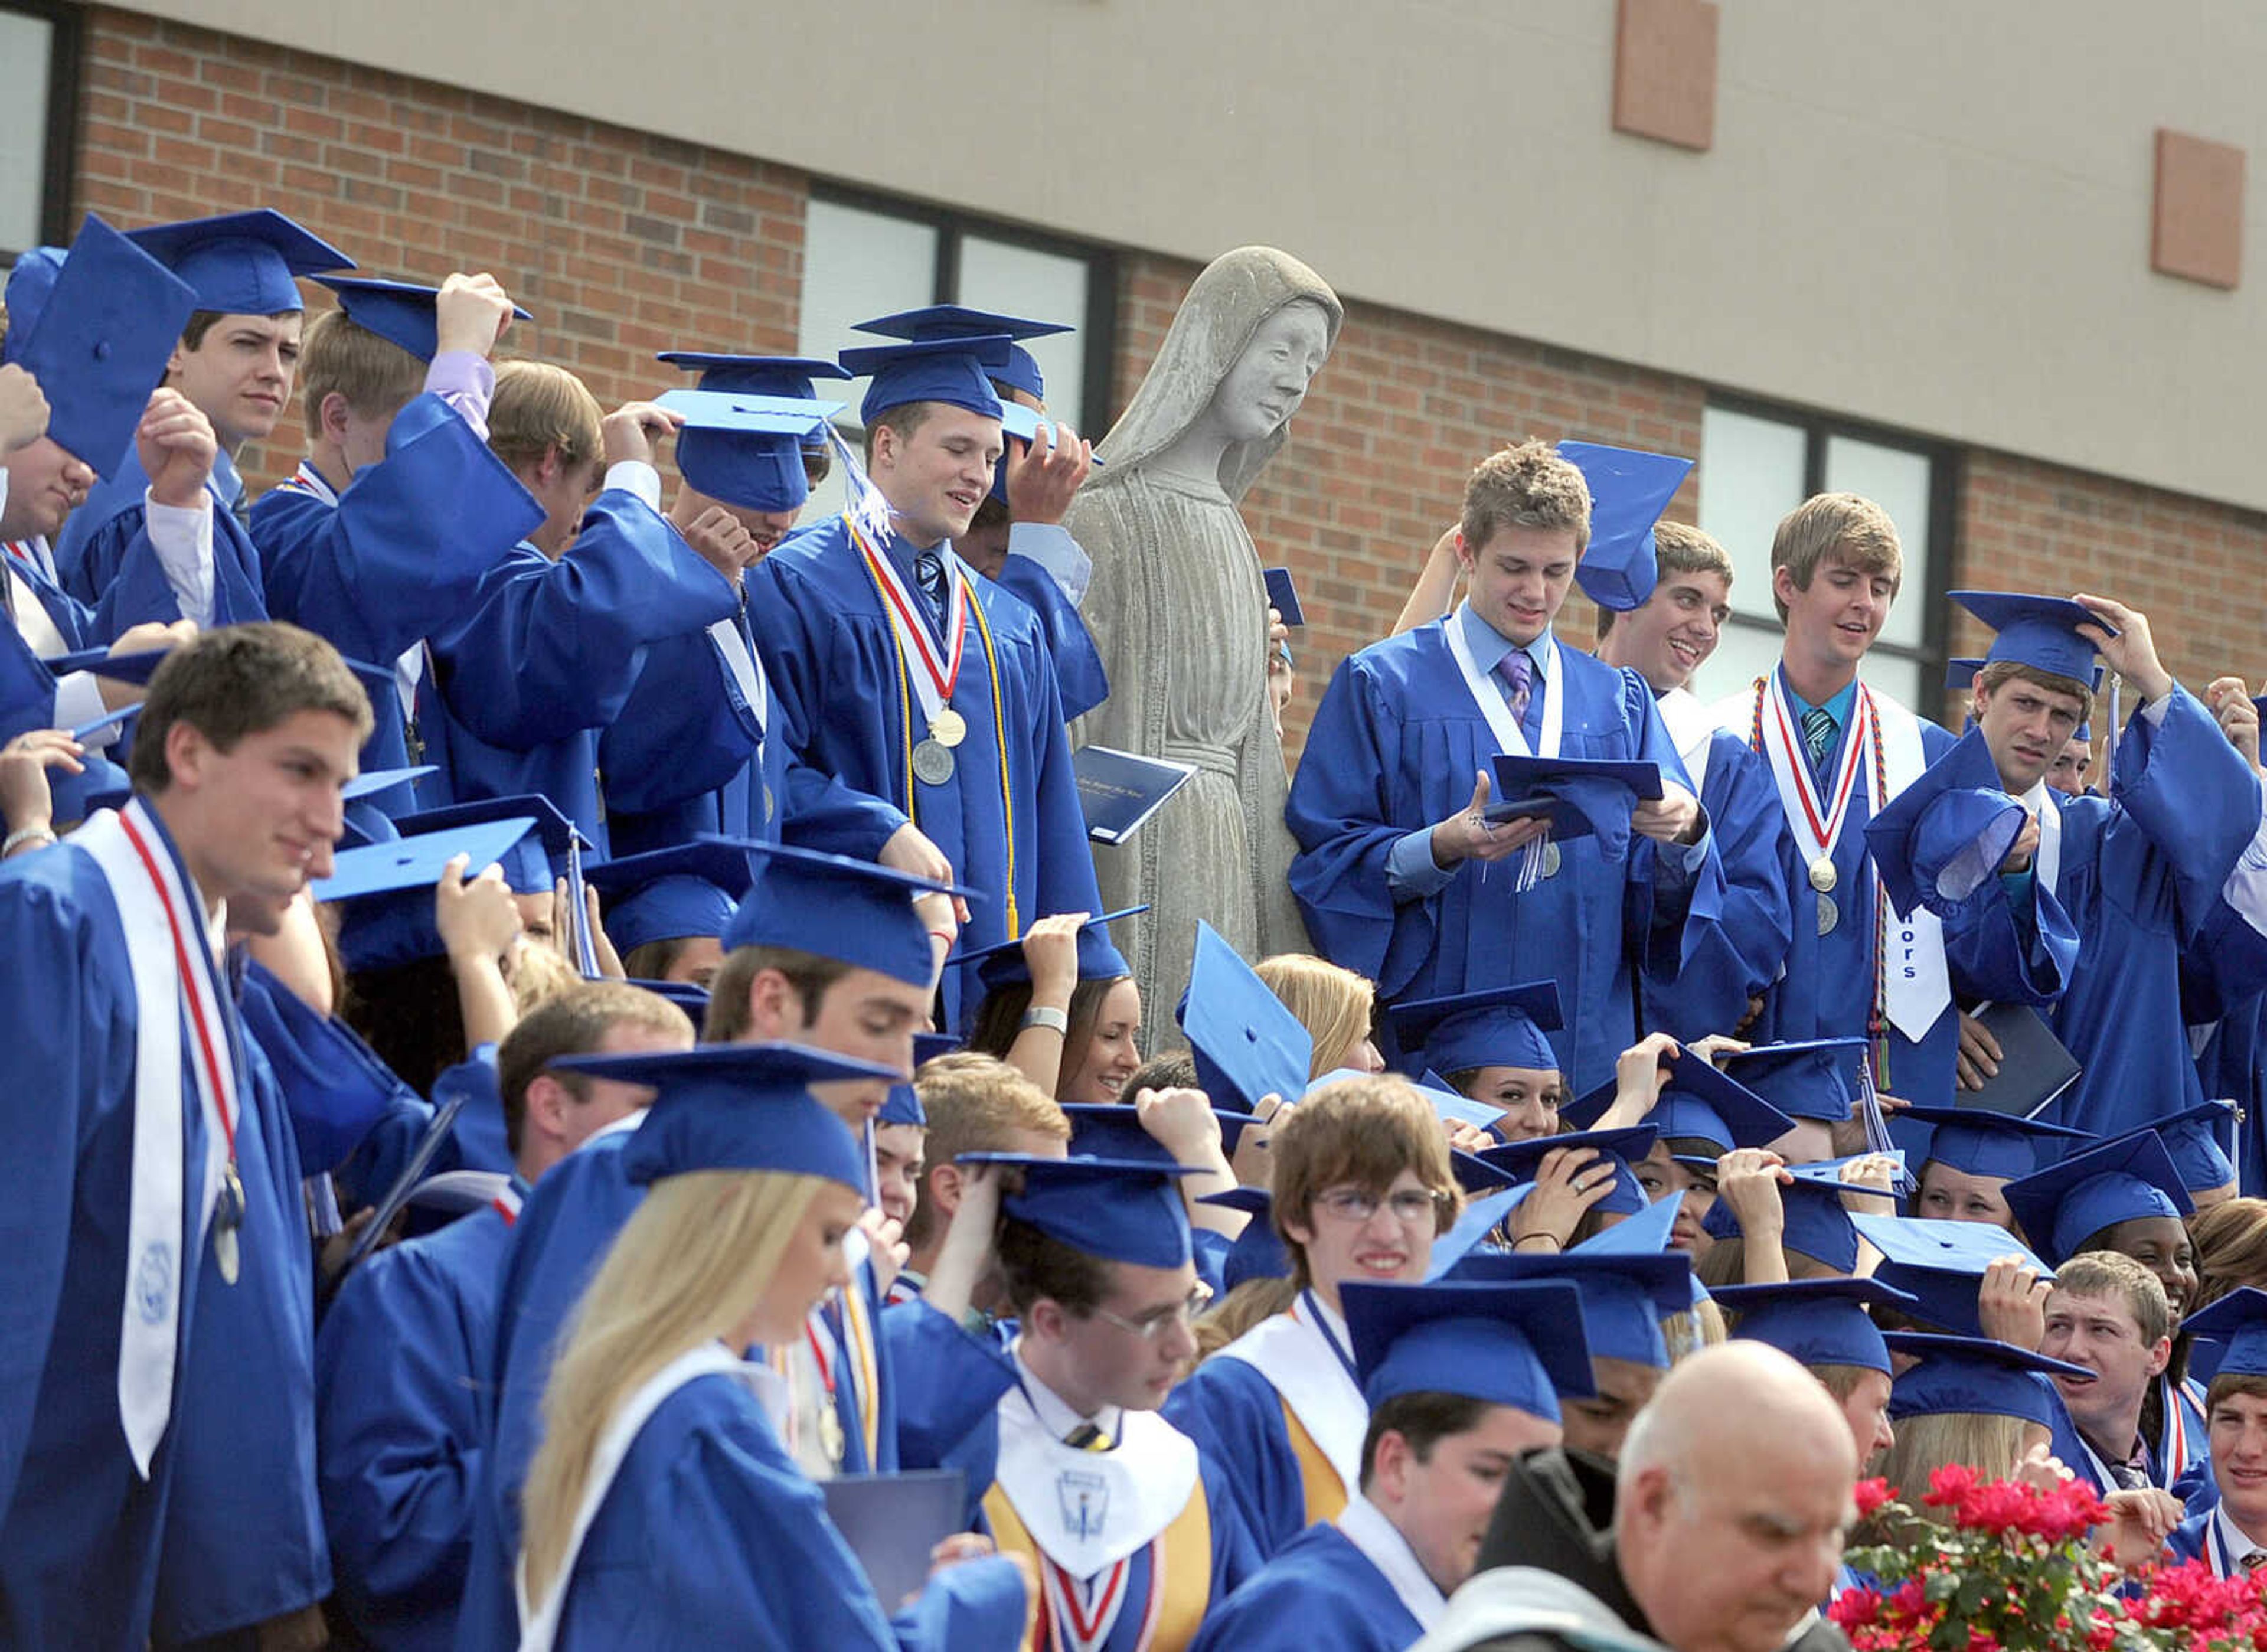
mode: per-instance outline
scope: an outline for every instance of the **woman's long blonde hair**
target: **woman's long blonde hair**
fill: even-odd
[[[2022,1455],[2027,1425],[2022,1418],[1992,1413],[1917,1413],[1896,1421],[1893,1444],[1883,1455],[1877,1472],[1888,1480],[1897,1499],[1925,1519],[1948,1524],[1948,1514],[1924,1503],[1934,1470],[1953,1464],[1965,1464],[1986,1479],[2009,1477]],[[1878,1520],[1864,1523],[1852,1542],[1908,1544],[1911,1537]]]
[[[825,1180],[818,1177],[774,1171],[703,1171],[657,1179],[614,1241],[569,1322],[542,1400],[543,1435],[523,1491],[523,1541],[529,1600],[542,1601],[563,1560],[601,1433],[624,1401],[671,1362],[705,1343],[723,1340],[746,1322]]]
[[[1370,1034],[1376,989],[1367,978],[1313,955],[1288,953],[1264,958],[1253,968],[1261,980],[1311,1035],[1313,1045],[1310,1080],[1334,1068],[1343,1053]]]

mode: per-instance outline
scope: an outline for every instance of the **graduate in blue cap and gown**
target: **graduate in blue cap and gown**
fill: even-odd
[[[1319,951],[1376,981],[1383,1002],[1442,997],[1515,980],[1556,979],[1567,1025],[1553,1040],[1561,1072],[1578,1092],[1605,1080],[1638,1026],[1640,976],[1665,981],[1688,963],[1720,909],[1723,875],[1713,837],[1644,679],[1559,645],[1552,629],[1592,529],[1589,491],[1574,465],[1537,443],[1488,459],[1469,482],[1458,555],[1472,584],[1469,598],[1448,617],[1370,646],[1339,666],[1317,711],[1285,816],[1301,847],[1290,880]],[[1490,804],[1523,801],[1499,788],[1493,764],[1501,756],[1560,766],[1534,775],[1537,790],[1566,799],[1554,825],[1487,819]],[[1569,760],[1652,765],[1652,801],[1581,776]],[[1552,527],[1517,525],[1512,512],[1538,513]]]
[[[974,947],[1016,938],[1036,915],[1101,911],[1052,658],[1037,617],[1019,598],[969,574],[947,541],[966,527],[1001,449],[1001,404],[985,373],[1005,359],[1009,340],[995,336],[846,350],[843,366],[873,377],[860,411],[871,443],[870,481],[862,481],[845,449],[852,503],[843,514],[803,531],[760,562],[752,577],[750,610],[785,739],[805,762],[884,802],[928,839],[958,878],[990,897],[972,914],[965,939]],[[963,1025],[965,982],[951,975],[943,981],[945,1025]]]
[[[473,1506],[487,1441],[479,1388],[507,1241],[530,1186],[591,1134],[648,1104],[649,1090],[554,1066],[561,1057],[689,1049],[695,1031],[680,1010],[620,982],[580,985],[531,1010],[506,1040],[499,1061],[512,1076],[504,1106],[514,1171],[493,1201],[431,1233],[375,1252],[349,1274],[326,1313],[315,1347],[320,1483],[336,1584],[333,1606],[366,1645],[385,1652],[419,1652],[451,1647],[471,1546]]]
[[[883,804],[806,766],[775,730],[770,685],[750,623],[745,570],[793,531],[811,487],[828,473],[827,422],[844,404],[816,398],[812,381],[849,376],[833,362],[667,351],[659,358],[699,372],[696,391],[666,393],[659,404],[686,417],[675,447],[679,483],[667,516],[681,534],[720,547],[738,609],[705,628],[650,643],[630,699],[599,741],[614,854],[625,855],[672,846],[703,830],[874,858],[899,823]]]
[[[707,988],[723,961],[722,938],[753,878],[749,855],[732,840],[703,833],[677,846],[613,859],[589,869],[585,881],[599,893],[603,924],[629,979],[684,981]]]
[[[925,1024],[943,951],[932,927],[950,921],[950,887],[865,863],[744,840],[742,848],[759,858],[756,878],[723,938],[727,954],[708,1030],[725,1043],[789,1039],[911,1074],[913,1029]],[[520,1490],[542,1428],[539,1404],[554,1348],[593,1264],[644,1195],[623,1173],[623,1155],[636,1123],[629,1119],[589,1140],[533,1188],[513,1232],[500,1281],[495,1328],[486,1363],[492,1420],[458,1643],[469,1649],[507,1643],[514,1629],[509,1560],[518,1541]],[[767,1351],[790,1377],[791,1448],[808,1466],[833,1473],[935,1466],[988,1415],[1009,1379],[1001,1351],[922,1303],[880,1325],[880,1289],[861,1236],[853,1236],[852,1288],[813,1311],[801,1334]],[[887,1100],[890,1083],[828,1084],[821,1095],[860,1138]],[[790,969],[824,982],[802,985]]]
[[[1396,1042],[1404,1053],[1405,1064],[1416,1071],[1437,1073],[1452,1090],[1495,1111],[1497,1117],[1484,1128],[1500,1143],[1556,1134],[1566,1090],[1547,1035],[1563,1025],[1557,984],[1547,980],[1516,984],[1442,998],[1404,1001],[1389,1012]]]
[[[1135,908],[1121,913],[1050,916],[1032,924],[1021,939],[957,952],[953,965],[973,970],[982,995],[966,992],[970,1047],[1009,1061],[1051,1096],[1066,1104],[1113,1104],[1140,1066],[1143,1005],[1129,966],[1110,936],[1109,923],[1146,909]],[[1074,931],[1067,958],[1062,943],[1066,929]],[[1044,982],[1034,973],[1033,958],[1041,959]]]
[[[1721,1286],[1711,1293],[1728,1317],[1731,1337],[1764,1342],[1782,1351],[1813,1372],[1835,1398],[1851,1428],[1861,1472],[1895,1442],[1889,1413],[1894,1369],[1883,1335],[1867,1311],[1870,1307],[1904,1308],[1915,1303],[1910,1295],[1871,1278],[1823,1278],[1764,1285]],[[1847,1568],[1836,1592],[1848,1582]]]
[[[139,1648],[304,1608],[328,1587],[318,1529],[292,1504],[312,1465],[293,1391],[312,1356],[311,1267],[291,1131],[266,1065],[246,1039],[220,950],[222,907],[240,898],[289,899],[326,851],[369,712],[359,689],[326,644],[263,628],[190,642],[198,657],[156,680],[135,771],[140,789],[119,812],[101,812],[60,848],[17,857],[0,869],[0,936],[20,973],[4,1001],[11,1060],[43,1082],[13,1089],[9,1138],[46,1172],[18,1187],[0,1219],[0,1282],[12,1308],[0,1357],[0,1637],[11,1645]],[[203,728],[225,727],[259,694],[283,709],[222,750]],[[265,1482],[238,1478],[235,1462],[297,1466]],[[243,1396],[274,1380],[273,1403],[247,1407]],[[239,1529],[275,1550],[230,1546]]]
[[[1239,1186],[1230,1162],[1244,1130],[1261,1122],[1256,1114],[1229,1107],[1207,1106],[1200,1091],[1165,1096],[1145,1110],[1118,1104],[1063,1104],[1062,1111],[1073,1127],[1068,1149],[1073,1156],[1155,1163],[1173,1167],[1192,1232],[1194,1263],[1200,1281],[1216,1296],[1224,1292],[1227,1258],[1247,1221],[1236,1205],[1207,1203],[1210,1196],[1232,1192]]]
[[[128,238],[178,275],[194,292],[195,310],[184,327],[165,379],[209,420],[219,446],[195,511],[157,501],[138,454],[131,452],[72,518],[54,547],[61,584],[79,600],[99,607],[109,602],[121,622],[186,618],[213,626],[268,618],[260,558],[246,524],[250,503],[234,461],[245,444],[269,437],[291,398],[304,303],[294,278],[355,267],[347,256],[277,211],[260,209],[131,231]],[[174,545],[193,533],[209,548],[209,586],[189,605],[179,601],[167,569],[182,554]]]
[[[997,1252],[1008,1296],[1017,1315],[1014,1386],[1000,1399],[997,1478],[983,1500],[984,1518],[1001,1552],[1025,1555],[1044,1580],[1038,1644],[1095,1648],[1097,1652],[1183,1652],[1211,1609],[1256,1568],[1258,1560],[1219,1465],[1157,1411],[1196,1352],[1193,1322],[1211,1294],[1196,1276],[1178,1166],[1156,1160],[1094,1157],[1075,1152],[1066,1159],[1003,1154],[965,1156],[963,1164],[991,1164],[1010,1178],[1001,1199]]]
[[[2159,661],[2146,617],[2115,603],[1978,592],[1953,594],[1998,631],[1975,694],[1978,721],[2004,788],[2036,816],[2036,854],[1979,887],[1977,917],[1948,937],[1956,958],[2007,951],[2023,906],[2059,907],[2080,938],[2077,957],[2051,1017],[2054,1033],[2082,1066],[2079,1080],[2053,1104],[2053,1120],[2108,1136],[2202,1101],[2181,1002],[2181,956],[2212,915],[2263,822],[2262,782],[2205,706],[2177,684]],[[2095,651],[2141,696],[2124,729],[2113,731],[2109,798],[2067,797],[2044,787],[2044,771],[2068,731],[2087,716]]]
[[[1559,1443],[1561,1417],[1589,1391],[1590,1316],[1567,1281],[1537,1278],[1397,1287],[1352,1284],[1345,1294],[1354,1355],[1372,1420],[1363,1446],[1359,1488],[1336,1519],[1317,1522],[1280,1550],[1207,1620],[1197,1652],[1401,1652],[1439,1625],[1449,1597],[1472,1573],[1507,1469],[1522,1453]]]
[[[893,1069],[785,1044],[569,1059],[579,1071],[660,1091],[642,1127],[621,1140],[622,1174],[644,1197],[605,1252],[546,1382],[546,1411],[556,1422],[529,1469],[528,1520],[512,1568],[526,1652],[648,1645],[743,1644],[780,1648],[939,1648],[1008,1646],[1019,1634],[1029,1602],[1015,1567],[994,1556],[943,1568],[894,1619],[877,1598],[782,1435],[788,1421],[780,1377],[745,1351],[794,1337],[820,1298],[849,1278],[844,1243],[866,1200],[862,1146],[812,1090],[825,1083],[887,1083]]]
[[[1925,1219],[1989,1222],[2012,1231],[2014,1219],[2002,1192],[2008,1182],[2026,1178],[2066,1152],[2099,1141],[2087,1133],[1984,1108],[1911,1107],[1890,1116],[1889,1132],[1918,1169],[1912,1215]]]
[[[1926,1418],[2005,1419],[2005,1424],[1992,1431],[2007,1439],[2007,1461],[1968,1462],[1981,1477],[2004,1479],[2052,1444],[2054,1457],[2078,1476],[2087,1473],[2083,1463],[2063,1456],[2062,1431],[2071,1427],[2056,1381],[2084,1384],[2095,1377],[2087,1368],[1990,1338],[1895,1331],[1883,1333],[1883,1341],[1902,1369],[1893,1377],[1888,1417],[1893,1430],[1908,1420]],[[1907,1471],[1901,1484],[1892,1479],[1892,1491],[1910,1507],[1919,1507],[1933,1472],[1950,1458],[1915,1449],[1910,1436],[1904,1443]],[[2096,1488],[2106,1495],[2117,1488],[2097,1479]]]
[[[2209,1455],[2211,1498],[2190,1502],[2191,1511],[2167,1543],[2168,1564],[2204,1560],[2219,1578],[2245,1577],[2267,1561],[2267,1292],[2247,1287],[2233,1291],[2188,1318],[2185,1328],[2197,1339],[2191,1363],[2209,1370],[2205,1415],[2211,1446]]]
[[[1835,1155],[1838,1131],[1851,1124],[1866,1077],[1867,1041],[1858,1038],[1836,1038],[1757,1045],[1721,1056],[1724,1075],[1794,1122],[1791,1134],[1770,1144],[1790,1164],[1817,1162]]]

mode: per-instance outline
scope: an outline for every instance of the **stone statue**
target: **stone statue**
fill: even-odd
[[[1140,984],[1148,1043],[1156,1045],[1188,980],[1196,920],[1204,918],[1249,959],[1310,945],[1286,878],[1296,847],[1282,820],[1288,782],[1268,687],[1267,605],[1260,561],[1237,504],[1287,437],[1288,422],[1335,341],[1344,310],[1330,286],[1295,257],[1256,246],[1222,254],[1192,283],[1145,379],[1098,450],[1106,461],[1079,493],[1064,524],[1092,557],[1095,575],[1082,611],[1109,674],[1110,698],[1073,726],[1073,746],[1094,744],[1196,764],[1197,774],[1126,846],[1093,848],[1105,910],[1148,902],[1149,913],[1111,926]]]

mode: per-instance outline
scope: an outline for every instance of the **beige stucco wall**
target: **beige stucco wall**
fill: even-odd
[[[1723,0],[1715,149],[1695,155],[1610,131],[1614,0],[903,0],[899,4],[697,0],[605,7],[586,0],[145,0],[133,8],[743,151],[843,179],[1100,239],[1201,259],[1239,241],[1274,241],[1302,254],[1351,296],[1691,375],[1717,384],[2265,509],[2257,388],[2267,366],[2267,5],[2196,0]],[[2148,271],[2153,128],[2162,124],[2246,148],[2252,155],[2243,289],[2228,294]]]

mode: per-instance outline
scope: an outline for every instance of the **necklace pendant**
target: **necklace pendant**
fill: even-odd
[[[844,1462],[847,1444],[846,1434],[835,1407],[833,1398],[830,1393],[825,1397],[818,1413],[818,1428],[821,1450],[827,1462],[838,1467]]]
[[[968,733],[968,725],[964,716],[950,705],[943,705],[929,721],[929,737],[946,748],[956,748],[964,742]]]
[[[1839,924],[1839,912],[1837,904],[1830,894],[1821,892],[1816,896],[1816,934],[1822,937],[1830,935]]]
[[[1823,895],[1830,893],[1837,886],[1838,872],[1830,856],[1822,854],[1811,862],[1808,868],[1808,881],[1815,891]]]

